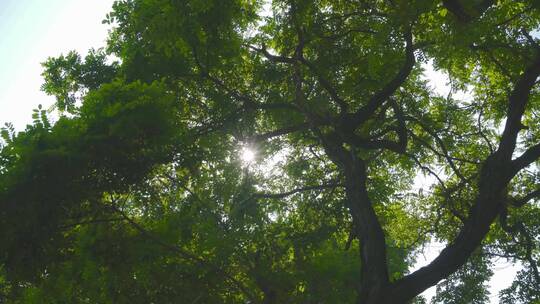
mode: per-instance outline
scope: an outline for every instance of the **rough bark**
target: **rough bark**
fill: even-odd
[[[378,298],[381,292],[387,288],[389,284],[388,268],[387,266],[385,236],[374,210],[366,188],[366,184],[367,178],[365,165],[363,161],[351,155],[349,165],[345,168],[346,192],[349,208],[360,244],[360,254],[362,267],[361,272],[361,282],[358,303],[369,303],[368,300],[374,298]]]

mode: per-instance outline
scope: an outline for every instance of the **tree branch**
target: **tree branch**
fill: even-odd
[[[252,45],[248,45],[248,49],[249,48],[261,54],[267,59],[275,63],[281,63],[294,64],[296,60],[293,58],[284,56],[274,55],[268,52],[268,51],[265,45],[263,44],[261,48],[256,47]]]
[[[431,151],[436,155],[443,158],[447,159],[448,158],[454,161],[462,162],[463,163],[467,163],[475,165],[479,165],[482,164],[478,161],[470,160],[452,156],[446,154],[446,155],[439,151],[435,148],[430,145],[430,144],[420,137],[415,134],[411,131],[409,131],[409,133],[413,139],[419,142],[419,144],[425,147]]]
[[[408,139],[404,115],[402,110],[395,100],[389,99],[388,106],[392,107],[397,122],[397,126],[391,128],[390,130],[394,130],[397,134],[398,138],[397,142],[389,139],[363,138],[357,135],[352,130],[342,130],[342,132],[336,133],[336,136],[340,136],[348,143],[361,148],[370,150],[377,149],[384,149],[392,151],[399,154],[404,154],[406,150]],[[382,135],[386,134],[384,131]]]
[[[453,14],[460,20],[464,22],[467,22],[471,20],[471,17],[468,15],[459,1],[460,0],[442,0],[443,4],[445,8]]]
[[[538,53],[532,64],[528,66],[517,82],[509,97],[509,104],[507,112],[507,119],[497,152],[502,157],[506,159],[510,159],[515,149],[516,145],[517,136],[519,132],[523,127],[521,121],[522,115],[523,115],[528,101],[530,92],[536,83],[537,78],[540,74],[540,53]]]
[[[241,292],[245,295],[252,301],[256,302],[257,297],[253,295],[249,289],[225,270],[197,256],[192,254],[177,246],[165,242],[147,230],[131,218],[125,213],[113,204],[107,206],[107,208],[118,214],[136,230],[144,236],[164,248],[181,256],[186,259],[193,261],[205,267],[209,267],[218,273],[219,273],[228,280]]]
[[[447,209],[458,219],[463,223],[466,223],[466,218],[457,210],[454,207],[455,202],[452,197],[452,193],[456,190],[454,189],[449,189],[444,182],[441,177],[430,168],[422,164],[415,156],[411,154],[406,155],[413,160],[419,167],[422,170],[426,172],[432,176],[437,180],[442,191],[443,196],[447,200],[449,204]],[[445,205],[441,204],[440,206],[441,208]],[[436,220],[440,222],[440,219]]]
[[[530,193],[521,198],[513,199],[512,198],[509,202],[512,206],[517,207],[521,207],[528,203],[529,201],[540,197],[540,188]]]
[[[530,266],[533,271],[534,278],[538,285],[540,285],[540,274],[536,262],[533,257],[534,241],[523,222],[519,221],[513,225],[509,225],[507,222],[508,213],[506,208],[504,208],[500,216],[500,220],[501,226],[503,230],[512,235],[517,233],[525,239],[525,255],[524,260],[528,261]]]
[[[480,105],[478,115],[477,121],[478,131],[480,135],[486,143],[489,149],[491,155],[495,150],[491,142],[487,136],[483,131],[482,124],[483,107],[484,106]]]
[[[471,22],[477,16],[472,16],[468,13],[460,2],[460,0],[442,0],[443,4],[445,8],[457,17],[460,21],[465,22]],[[476,11],[475,14],[479,16],[484,13],[487,9],[495,3],[495,0],[483,0],[478,4],[474,7]]]
[[[295,194],[314,190],[331,189],[339,187],[343,187],[344,185],[340,183],[338,183],[334,181],[335,182],[330,182],[325,184],[319,185],[307,186],[280,193],[256,193],[252,195],[252,198],[259,198],[278,199],[286,197]]]
[[[346,142],[360,148],[371,150],[380,149],[385,149],[396,153],[401,154],[405,153],[405,144],[402,142],[396,142],[391,140],[385,139],[365,139],[358,136],[354,134],[348,134],[344,137]]]
[[[259,142],[267,140],[276,137],[289,134],[295,132],[308,130],[311,126],[311,124],[309,123],[302,123],[300,124],[299,124],[274,130],[266,133],[256,135],[249,140],[251,140],[255,142]]]
[[[333,101],[339,106],[342,113],[346,113],[348,108],[347,102],[340,98],[338,93],[336,89],[318,70],[313,64],[304,58],[304,56],[300,56],[300,62],[307,66],[312,73],[316,76],[319,82],[326,91],[330,96]]]
[[[540,143],[537,144],[529,148],[521,155],[515,159],[511,161],[512,171],[512,177],[516,174],[522,169],[526,167],[539,159],[540,159]]]
[[[392,96],[399,87],[404,83],[414,67],[415,62],[414,49],[411,30],[410,29],[403,35],[406,43],[405,52],[405,62],[395,77],[380,90],[373,95],[365,106],[361,108],[349,118],[353,122],[345,124],[350,125],[357,126],[369,118],[376,110],[380,106],[391,96]]]
[[[466,222],[454,240],[429,264],[395,282],[386,296],[385,301],[390,303],[390,299],[396,303],[406,302],[429,287],[434,285],[440,280],[454,272],[467,261],[472,252],[477,248],[490,230],[490,226],[505,206],[506,189],[511,177],[508,171],[510,167],[511,156],[515,148],[517,135],[521,127],[521,117],[524,112],[531,89],[536,84],[536,79],[540,73],[540,53],[533,62],[525,71],[515,85],[514,89],[509,97],[508,117],[498,150],[485,160],[480,172],[478,183],[478,190],[473,207],[471,208]]]
[[[93,224],[100,223],[108,223],[118,221],[122,221],[125,219],[123,218],[109,218],[105,219],[95,219],[78,222],[66,225],[59,227],[59,229],[66,229],[75,227],[81,225]]]
[[[540,52],[540,45],[538,43],[525,29],[521,29],[521,33],[525,36],[528,41],[536,50]]]
[[[445,144],[443,140],[439,137],[437,133],[417,119],[411,118],[414,121],[427,133],[434,138],[440,148],[443,153],[435,152],[435,153],[443,156],[446,160],[448,164],[456,176],[461,180],[468,183],[468,179],[464,177],[453,161],[454,158],[450,156]],[[436,151],[434,148],[432,151]]]

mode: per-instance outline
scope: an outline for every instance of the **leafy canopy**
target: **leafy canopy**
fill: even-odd
[[[439,282],[433,303],[489,303],[487,284],[493,272],[491,258],[502,257],[525,265],[511,286],[500,294],[501,303],[538,303],[540,240],[539,170],[540,146],[540,40],[540,8],[536,0],[355,1],[253,0],[116,0],[105,21],[112,26],[106,49],[92,50],[84,58],[75,51],[43,62],[44,92],[55,97],[59,118],[53,122],[39,105],[25,131],[16,132],[9,123],[1,130],[0,171],[0,302],[13,303],[426,303],[418,294]],[[423,269],[411,271],[424,246],[436,240],[447,246],[438,257]],[[425,68],[431,66],[448,77],[449,95],[438,95],[426,79]],[[241,160],[242,149],[251,149],[255,158],[248,163]],[[423,175],[429,182],[421,186],[418,182]]]

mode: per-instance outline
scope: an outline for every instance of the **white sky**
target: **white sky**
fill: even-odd
[[[107,33],[107,26],[101,23],[105,16],[110,10],[113,0],[0,0],[0,124],[7,122],[12,122],[18,130],[23,130],[26,124],[30,123],[32,110],[41,104],[47,109],[55,100],[40,91],[42,80],[41,75],[42,69],[40,64],[51,56],[56,56],[74,49],[83,55],[91,48],[98,48],[104,46]],[[492,303],[497,303],[497,291],[510,285],[518,268],[501,260],[495,267],[495,274],[491,283]],[[438,92],[442,94],[447,94],[448,88],[444,86],[447,81],[444,76],[431,70],[426,74]],[[421,257],[415,268],[421,267],[431,261],[442,248],[441,244],[434,243],[430,245],[425,257]],[[434,292],[434,288],[430,288],[425,294],[430,297]]]
[[[54,102],[54,98],[45,95],[40,89],[42,82],[41,73],[42,69],[40,64],[49,57],[54,57],[72,50],[85,54],[92,47],[96,48],[104,46],[107,33],[107,27],[101,23],[111,8],[113,0],[0,0],[0,126],[7,122],[12,122],[18,130],[23,130],[27,123],[31,123],[32,110],[42,103],[47,108]]]

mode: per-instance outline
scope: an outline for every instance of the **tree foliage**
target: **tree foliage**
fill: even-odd
[[[540,74],[540,8],[535,0],[466,1],[230,0],[117,0],[104,21],[112,26],[106,49],[92,50],[84,57],[72,51],[43,63],[44,91],[55,97],[59,118],[52,122],[40,105],[25,131],[16,132],[9,124],[1,130],[0,171],[0,302],[13,303],[426,303],[417,295],[439,283],[433,303],[486,303],[492,257],[504,257],[525,265],[513,284],[501,293],[501,303],[530,302],[539,300],[539,229],[540,89],[537,82]],[[436,240],[447,245],[429,265],[412,272],[416,259],[426,244]],[[429,66],[448,76],[449,95],[439,95],[424,77]],[[240,158],[242,149],[252,149],[256,158],[248,163]],[[433,184],[417,186],[422,174]]]

